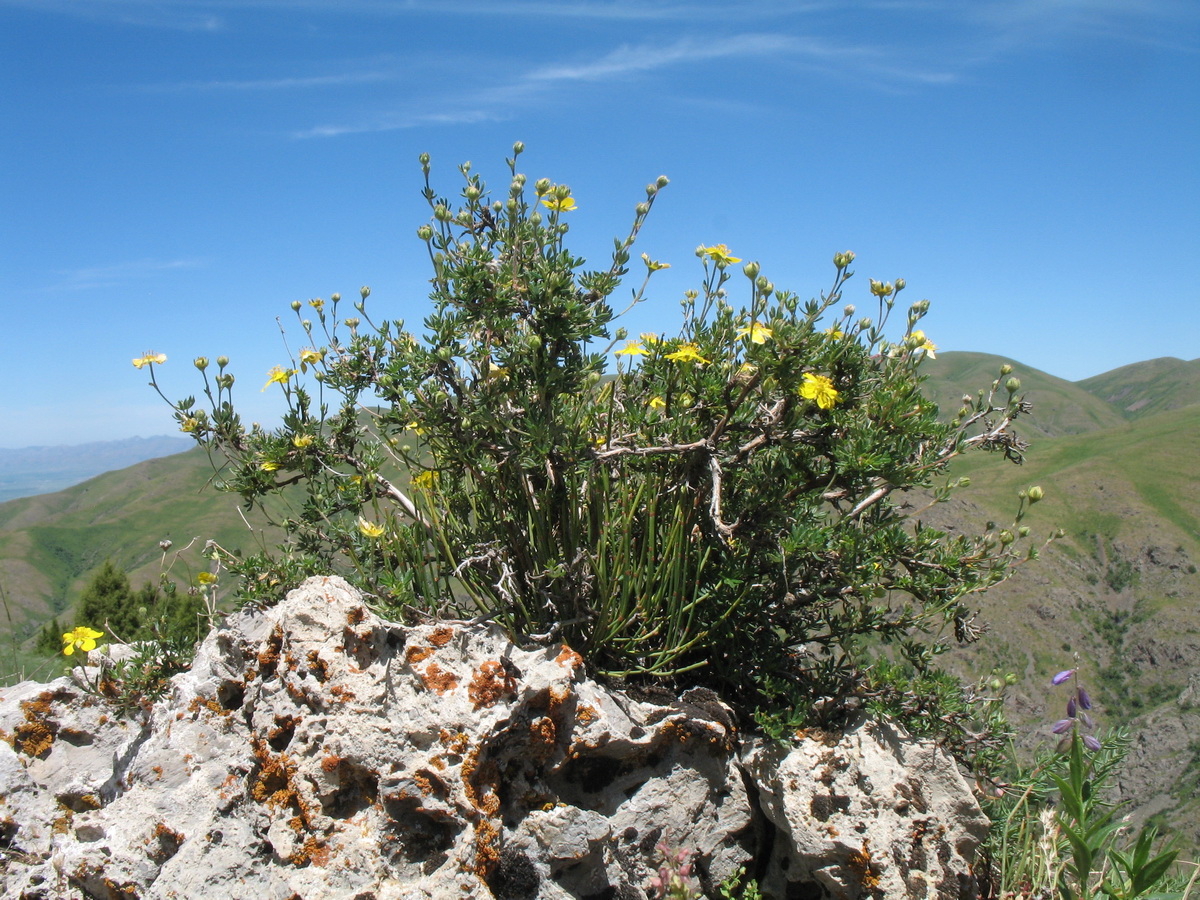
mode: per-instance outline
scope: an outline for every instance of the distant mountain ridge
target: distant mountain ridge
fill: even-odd
[[[58,491],[108,471],[124,468],[139,462],[183,452],[193,446],[193,442],[185,437],[163,435],[148,438],[138,437],[112,441],[87,443],[78,445],[34,446],[12,449],[0,449],[0,502],[28,496]]]

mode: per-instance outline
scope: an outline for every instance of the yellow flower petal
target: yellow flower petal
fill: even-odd
[[[773,338],[773,333],[770,328],[760,323],[756,322],[751,325],[740,329],[738,333],[738,337],[744,337],[748,336],[753,343],[758,344],[764,344],[768,340]]]
[[[140,369],[147,365],[158,364],[164,364],[167,360],[167,355],[160,353],[153,353],[151,350],[141,357],[133,359],[132,363],[136,368]]]
[[[799,390],[800,396],[816,403],[819,408],[825,410],[831,409],[840,399],[839,392],[835,389],[831,380],[825,376],[808,373],[803,373],[804,383]]]
[[[727,265],[741,261],[741,258],[733,257],[730,254],[728,248],[725,244],[719,244],[710,247],[702,246],[699,249],[699,254],[707,256],[713,260],[719,268],[723,268]]]

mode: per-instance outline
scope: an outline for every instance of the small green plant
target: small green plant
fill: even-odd
[[[1119,816],[1120,807],[1107,799],[1108,788],[1128,750],[1130,739],[1126,731],[1116,731],[1102,741],[1094,735],[1091,696],[1080,683],[1077,667],[1057,673],[1051,681],[1055,686],[1071,682],[1065,717],[1056,721],[1050,731],[1061,739],[1053,753],[1043,754],[1031,768],[1015,766],[1015,751],[1010,751],[1013,773],[1011,782],[985,794],[985,808],[994,823],[984,855],[996,897],[1056,896],[1062,900],[1116,900],[1185,898],[1192,886],[1173,870],[1178,853],[1174,848],[1162,846],[1156,827],[1145,825],[1131,841],[1124,837],[1128,824]]]
[[[416,331],[402,321],[375,318],[365,286],[353,302],[339,295],[292,303],[301,345],[267,374],[264,390],[281,390],[289,408],[277,430],[244,424],[234,405],[235,378],[228,358],[198,357],[201,394],[170,403],[178,424],[211,452],[220,486],[255,505],[270,497],[291,498],[283,551],[225,560],[248,600],[271,604],[306,574],[343,573],[395,616],[480,616],[500,622],[518,642],[569,643],[602,676],[707,683],[771,734],[783,737],[807,722],[838,720],[870,698],[904,707],[880,661],[893,657],[916,674],[931,673],[947,644],[978,637],[971,601],[1037,552],[1021,519],[1043,491],[1022,491],[1012,525],[952,537],[923,523],[919,510],[968,485],[945,475],[950,460],[970,450],[995,451],[1018,462],[1024,448],[1009,426],[1028,410],[1010,366],[947,421],[921,392],[920,366],[936,349],[920,326],[929,301],[916,301],[892,320],[905,281],[871,281],[863,292],[874,313],[864,317],[843,300],[855,254],[836,253],[832,286],[813,300],[776,287],[754,262],[743,263],[723,244],[701,245],[699,286],[684,293],[679,331],[629,336],[611,302],[632,260],[632,248],[667,180],[649,183],[626,236],[615,239],[611,261],[593,270],[566,246],[571,218],[583,210],[568,186],[541,179],[531,186],[517,168],[518,143],[498,197],[466,163],[457,199],[439,195],[430,182],[429,157],[421,158],[431,219],[416,231],[430,258],[433,311]],[[641,281],[628,302],[643,303],[652,276],[669,265],[643,253]],[[158,391],[163,354],[147,353],[133,361]]]

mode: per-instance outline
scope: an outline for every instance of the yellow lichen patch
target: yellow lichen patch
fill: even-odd
[[[851,854],[847,861],[847,866],[856,876],[865,890],[876,896],[882,896],[880,885],[880,873],[870,854],[868,841],[864,839],[861,849]]]
[[[493,870],[499,861],[500,855],[498,845],[499,829],[490,821],[485,820],[475,824],[475,862],[472,872],[481,879],[485,879]]]
[[[306,839],[300,848],[288,857],[288,863],[297,866],[302,866],[310,864],[319,867],[324,867],[329,862],[330,852],[324,842],[315,837],[310,835]]]
[[[468,687],[468,695],[476,709],[493,706],[502,697],[515,691],[515,681],[500,662],[490,660],[483,663],[475,674]]]
[[[421,646],[413,646],[406,649],[406,661],[411,665],[421,662],[430,657],[435,652],[433,648]]]
[[[451,627],[442,626],[433,631],[428,637],[429,643],[438,648],[444,647],[454,636],[454,631]]]
[[[196,696],[190,702],[187,709],[194,717],[199,713],[202,708],[215,715],[226,717],[230,716],[230,710],[224,709],[215,699],[211,698]]]
[[[543,762],[553,754],[557,743],[557,729],[553,720],[549,717],[541,717],[531,722],[529,727],[530,737],[530,752],[536,761]]]
[[[438,693],[442,694],[457,687],[459,679],[452,673],[442,669],[436,662],[431,662],[420,675],[425,687]]]

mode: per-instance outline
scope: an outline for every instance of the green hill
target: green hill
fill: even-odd
[[[13,500],[0,504],[0,580],[8,606],[9,619],[0,627],[23,640],[74,602],[93,571],[109,559],[129,573],[135,585],[158,580],[164,555],[158,543],[167,539],[173,543],[167,562],[192,543],[191,551],[182,558],[171,574],[187,579],[186,566],[203,565],[198,552],[209,538],[231,550],[254,548],[263,537],[261,519],[241,516],[237,498],[205,487],[213,474],[207,456],[199,449],[144,462],[99,476],[60,492]]]
[[[964,393],[973,395],[979,390],[988,388],[1003,364],[1010,364],[1022,385],[1020,392],[1034,406],[1032,415],[1022,420],[1018,432],[1028,440],[1087,432],[1120,425],[1125,419],[1113,406],[1077,384],[1024,365],[1009,358],[981,353],[952,351],[939,354],[937,359],[924,362],[921,371],[929,377],[925,385],[927,394],[937,402],[946,415],[951,415],[961,406]]]
[[[1079,386],[1112,406],[1128,418],[1136,419],[1164,411],[1182,408],[1200,403],[1200,359],[1188,361],[1165,357],[1125,366],[1079,382]]]

